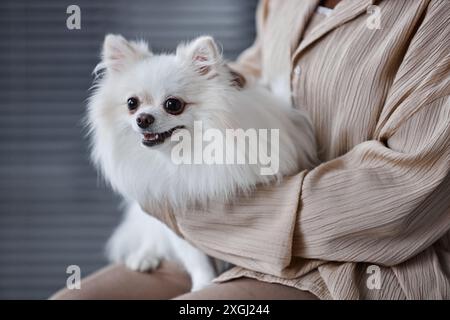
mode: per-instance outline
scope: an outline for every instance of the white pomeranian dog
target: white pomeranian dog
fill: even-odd
[[[282,99],[278,98],[262,85],[245,83],[245,79],[226,64],[214,39],[208,36],[202,36],[189,43],[180,45],[174,54],[153,54],[146,43],[129,41],[118,35],[107,35],[103,44],[102,60],[95,70],[100,74],[94,85],[88,108],[88,124],[92,141],[92,158],[113,189],[122,195],[129,204],[129,208],[121,224],[114,233],[107,246],[108,255],[113,262],[123,263],[131,269],[144,272],[156,268],[162,259],[172,260],[184,267],[191,277],[193,290],[197,290],[209,284],[218,271],[209,257],[178,236],[162,223],[142,211],[140,206],[160,211],[163,206],[178,213],[192,204],[205,204],[212,199],[229,201],[238,193],[251,191],[257,184],[269,183],[315,165],[316,147],[312,125],[304,113],[293,108]],[[200,122],[205,129],[213,128],[225,134],[226,129],[278,130],[278,140],[264,139],[268,150],[277,150],[278,164],[271,174],[261,174],[262,162],[252,163],[179,163],[173,159],[173,149],[178,143],[173,137],[181,132],[194,134],[194,125]],[[236,147],[225,145],[223,153],[243,152]],[[249,148],[245,153],[248,158],[256,149]]]

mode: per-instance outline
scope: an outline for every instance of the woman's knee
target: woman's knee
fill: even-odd
[[[173,263],[166,262],[162,262],[158,269],[148,273],[132,271],[121,265],[112,265],[98,271],[82,280],[81,282],[80,289],[63,289],[54,294],[50,299],[67,300],[88,299],[170,299],[190,291],[191,285],[189,275]]]

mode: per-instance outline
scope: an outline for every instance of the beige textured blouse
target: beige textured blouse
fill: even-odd
[[[191,210],[185,214],[171,213],[159,217],[188,240],[212,256],[226,260],[238,266],[221,275],[217,282],[243,276],[280,283],[309,291],[323,299],[450,299],[450,0],[342,0],[328,17],[312,17],[319,1],[314,0],[261,1],[258,11],[258,35],[254,45],[242,54],[236,65],[247,77],[256,76],[268,81],[281,77],[291,89],[294,106],[308,109],[315,126],[322,164],[315,168],[287,178],[279,185],[259,189],[249,198],[242,198],[232,205],[215,203],[206,210]],[[375,4],[380,14],[380,29],[373,28],[373,16],[367,13],[368,7]]]

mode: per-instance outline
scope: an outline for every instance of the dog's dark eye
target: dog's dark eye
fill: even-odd
[[[135,110],[139,105],[139,101],[136,97],[132,97],[127,100],[127,105],[129,110]]]
[[[170,114],[176,115],[181,113],[183,110],[185,106],[185,104],[182,100],[175,98],[169,98],[165,101],[164,105],[164,109]]]

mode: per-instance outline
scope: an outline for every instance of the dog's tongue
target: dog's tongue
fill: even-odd
[[[159,138],[159,134],[155,133],[145,133],[144,135],[144,139],[147,140],[157,140]]]

